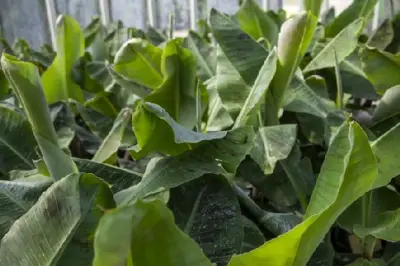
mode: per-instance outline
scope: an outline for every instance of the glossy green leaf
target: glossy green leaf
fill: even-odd
[[[51,265],[57,263],[60,265],[71,265],[71,258],[68,252],[75,251],[74,258],[75,261],[81,261],[76,265],[86,265],[90,264],[91,258],[91,253],[79,248],[80,241],[84,241],[90,245],[90,238],[94,233],[94,229],[102,214],[96,205],[99,205],[106,209],[114,207],[115,203],[113,202],[112,195],[105,183],[91,174],[72,174],[62,179],[55,183],[40,197],[38,201],[28,212],[15,222],[9,231],[2,240],[0,250],[0,263],[4,265],[30,265],[34,266]],[[25,252],[22,254],[16,251],[22,248]]]
[[[214,9],[212,9],[210,15],[210,23],[215,37],[224,54],[248,86],[252,86],[256,78],[259,71],[268,55],[268,51],[249,36],[241,30],[239,26],[229,16],[225,15]]]
[[[116,72],[124,78],[149,88],[154,89],[158,88],[163,82],[163,76],[161,72],[162,49],[154,46],[146,40],[135,38],[124,43],[117,53],[114,60],[113,69]]]
[[[26,170],[34,168],[33,160],[37,159],[38,157],[35,151],[37,144],[28,121],[23,115],[16,112],[9,108],[0,105],[0,171],[5,174],[10,171],[16,169]]]
[[[140,85],[129,79],[124,77],[118,73],[114,70],[113,66],[109,65],[108,64],[107,68],[115,83],[116,83],[136,96],[143,98],[149,94],[150,93],[150,89],[145,88],[144,86]]]
[[[394,35],[394,31],[391,20],[387,19],[376,29],[376,30],[370,38],[367,43],[368,46],[377,48],[377,49],[381,50],[385,50],[386,47],[392,42]]]
[[[290,84],[298,67],[310,44],[317,24],[318,19],[312,14],[308,12],[296,15],[287,20],[282,26],[279,36],[278,43],[278,64],[276,74],[272,82],[271,92],[277,108],[281,108],[282,101],[286,90]]]
[[[277,55],[275,50],[270,52],[270,53],[259,72],[259,74],[253,86],[250,91],[248,96],[244,103],[238,116],[233,127],[236,128],[245,125],[247,121],[251,115],[257,112],[266,93],[272,80],[276,70]]]
[[[254,135],[253,129],[249,127],[235,129],[229,132],[225,138],[213,140],[200,145],[196,149],[187,152],[175,157],[159,158],[155,158],[150,161],[146,169],[142,182],[135,187],[129,188],[116,194],[116,201],[125,204],[144,197],[152,193],[170,189],[178,186],[207,174],[218,174],[222,175],[226,174],[226,170],[232,173],[236,172],[236,168],[248,153],[252,146]]]
[[[124,265],[139,265],[154,266],[159,265],[160,261],[166,266],[184,265],[203,266],[211,266],[211,263],[192,239],[181,231],[175,224],[173,216],[170,210],[160,201],[136,201],[135,203],[107,212],[102,219],[95,236],[95,257],[93,263],[94,266]]]
[[[197,74],[200,79],[204,82],[211,78],[215,75],[216,71],[215,49],[203,38],[196,32],[190,31],[188,36],[185,41],[187,47],[193,54],[196,58],[197,62]]]
[[[8,231],[14,222],[27,212],[34,204],[40,196],[52,183],[52,179],[39,175],[20,179],[9,181],[0,180],[0,199],[2,203],[0,207],[0,240]]]
[[[127,107],[120,112],[118,116],[115,120],[112,128],[107,136],[103,141],[99,148],[92,159],[95,162],[101,163],[104,162],[117,152],[122,143],[123,137],[130,120],[131,120],[132,110]]]
[[[279,31],[278,27],[272,18],[270,18],[268,14],[264,12],[254,0],[245,0],[240,7],[236,15],[240,28],[255,40],[258,40],[262,38],[266,39],[271,46],[275,46],[277,42]]]
[[[337,60],[340,64],[346,57],[352,53],[357,46],[358,42],[358,37],[361,31],[363,24],[363,19],[358,19],[346,27],[324,46],[324,48],[317,53],[313,52],[313,60],[304,68],[303,72],[309,72],[311,71],[334,66],[335,62],[334,52],[336,52]]]
[[[235,194],[226,178],[222,176],[207,175],[202,178],[194,180],[181,186],[171,189],[170,194],[170,199],[168,205],[173,212],[175,217],[175,222],[183,232],[189,235],[192,239],[196,241],[207,257],[214,263],[221,265],[226,265],[233,254],[237,254],[241,251],[243,239],[243,228],[240,207]]]
[[[373,115],[373,119],[376,121],[381,121],[387,119],[400,113],[400,107],[398,103],[400,99],[400,85],[387,89],[383,96],[380,100],[377,106],[374,111]]]
[[[56,133],[54,128],[44,94],[41,86],[39,73],[35,65],[21,61],[14,57],[3,53],[1,60],[1,64],[10,83],[14,92],[21,103],[24,109],[31,127],[44,159],[53,179],[58,180],[67,175],[72,173],[76,173],[77,169],[72,160],[59,146]]]
[[[316,249],[339,215],[353,202],[370,189],[377,175],[377,171],[375,159],[368,143],[367,137],[360,127],[355,122],[349,123],[347,122],[343,124],[331,143],[319,176],[318,180],[302,223],[288,232],[268,242],[261,247],[243,255],[234,256],[229,264],[231,266],[242,265],[305,265]]]
[[[323,1],[324,0],[303,0],[303,5],[305,8],[305,10],[309,11],[317,17],[319,17]]]
[[[296,139],[296,125],[280,125],[274,126],[264,127],[260,128],[256,136],[254,146],[249,154],[252,158],[260,167],[264,172],[264,174],[271,174],[273,171],[277,162],[287,158],[292,149]]]
[[[84,37],[78,22],[72,17],[67,15],[63,15],[58,18],[57,23],[56,36],[57,34],[57,55],[50,67],[45,71],[41,78],[46,99],[49,104],[53,103],[71,98],[81,102],[83,101],[83,93],[81,89],[72,79],[72,68],[79,58],[83,56],[85,47],[84,41]]]
[[[384,94],[385,91],[395,86],[400,84],[400,77],[398,74],[400,71],[400,54],[396,54],[396,55],[385,52],[380,51],[377,49],[367,47],[363,50],[362,55],[363,69],[369,80],[375,87],[379,94]]]
[[[369,18],[373,12],[375,6],[378,0],[354,0],[349,7],[346,8],[341,14],[336,17],[334,21],[327,26],[326,31],[327,37],[334,37],[346,27],[354,21],[360,18]]]

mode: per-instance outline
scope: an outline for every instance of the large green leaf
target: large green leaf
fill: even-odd
[[[28,212],[15,222],[9,231],[2,240],[0,248],[0,265],[27,265],[38,266],[59,264],[56,265],[89,265],[92,258],[91,252],[82,248],[80,243],[91,245],[90,240],[94,233],[97,223],[102,215],[102,211],[97,206],[107,209],[116,206],[112,198],[112,194],[105,183],[93,175],[89,174],[72,174],[56,182],[40,197],[38,201]]]
[[[76,173],[77,169],[70,157],[60,148],[55,130],[51,120],[50,114],[40,82],[40,77],[36,66],[30,63],[22,62],[15,57],[3,53],[1,60],[1,64],[10,83],[15,94],[23,107],[26,114],[34,135],[39,146],[44,159],[53,179],[58,180],[67,175],[72,173]]]
[[[210,15],[210,22],[213,33],[224,54],[248,86],[252,86],[256,78],[259,71],[268,55],[268,51],[258,43],[240,29],[240,27],[228,16],[221,13],[215,9],[212,9]]]
[[[215,75],[216,71],[215,48],[197,33],[193,31],[189,31],[188,37],[185,40],[185,44],[191,51],[197,60],[197,74],[200,79],[204,82],[211,78]]]
[[[260,167],[264,172],[264,174],[271,174],[273,171],[277,162],[281,160],[286,159],[291,151],[296,140],[297,130],[296,125],[280,125],[274,126],[264,127],[260,128],[257,134],[255,139],[254,146],[250,152],[250,155],[252,158]]]
[[[387,90],[386,91],[383,96],[380,100],[377,106],[374,111],[373,115],[373,119],[378,122],[387,119],[400,113],[400,107],[398,104],[400,100],[400,85],[391,88]]]
[[[135,38],[124,43],[123,45],[117,53],[114,60],[113,69],[116,72],[124,78],[149,88],[156,89],[163,83],[163,75],[161,72],[161,67],[162,49],[154,46],[146,40]]]
[[[277,55],[275,50],[270,52],[270,53],[259,72],[259,74],[253,86],[250,91],[248,96],[244,103],[241,107],[241,111],[235,121],[234,128],[245,125],[247,121],[252,114],[257,113],[263,99],[268,89],[276,70]],[[233,94],[232,90],[230,94]]]
[[[12,181],[8,181],[0,180],[0,200],[2,203],[0,207],[0,240],[8,231],[14,222],[27,212],[34,204],[43,192],[51,185],[52,181],[50,178],[38,175],[33,177],[19,179]]]
[[[125,204],[144,197],[152,193],[170,189],[178,186],[207,174],[226,174],[224,168],[228,171],[232,173],[236,172],[236,168],[248,153],[252,146],[254,135],[253,129],[249,127],[235,129],[231,131],[222,139],[218,139],[206,142],[195,149],[187,152],[175,157],[159,158],[152,159],[147,166],[142,182],[135,187],[131,187],[116,194],[116,200]]]
[[[381,136],[371,144],[373,151],[377,161],[378,171],[378,176],[374,183],[373,188],[377,188],[379,187],[386,186],[391,180],[393,178],[400,174],[400,165],[397,164],[399,153],[399,149],[397,143],[400,132],[400,124],[398,124]]]
[[[332,67],[335,65],[335,52],[336,54],[337,60],[340,64],[346,57],[352,53],[357,46],[358,42],[358,37],[361,31],[363,24],[363,19],[358,19],[346,27],[324,46],[324,48],[316,53],[315,51],[312,52],[313,60],[304,68],[303,72],[309,72],[315,70],[323,68]]]
[[[255,40],[263,38],[267,40],[271,46],[275,46],[277,42],[279,30],[278,26],[272,18],[260,8],[258,4],[253,0],[244,0],[240,8],[236,15],[240,28]]]
[[[241,252],[243,237],[243,228],[242,219],[240,213],[240,207],[235,194],[226,178],[221,176],[211,175],[205,175],[203,178],[194,180],[176,188],[170,190],[170,199],[168,205],[174,213],[175,221],[179,228],[196,241],[205,254],[211,261],[220,265],[226,265],[233,254]]]
[[[303,0],[303,5],[305,9],[305,10],[309,11],[315,15],[317,17],[319,17],[323,1],[324,0]]]
[[[19,169],[24,170],[33,169],[34,167],[33,160],[37,159],[38,157],[35,151],[37,144],[28,121],[24,116],[11,109],[4,106],[0,106],[0,172],[5,174],[12,170]]]
[[[106,182],[111,185],[111,190],[115,193],[123,189],[130,187],[139,183],[142,178],[142,174],[130,170],[124,169],[107,164],[99,163],[84,159],[74,158],[74,161],[79,169],[80,172],[93,174],[102,179]]]
[[[84,37],[78,22],[73,17],[66,15],[61,15],[57,21],[57,55],[50,67],[45,71],[41,78],[46,99],[49,104],[53,103],[71,98],[81,102],[83,101],[83,93],[81,89],[72,79],[72,68],[79,58],[83,56],[85,47],[84,41]]]
[[[190,149],[199,142],[209,140],[223,138],[226,133],[222,131],[218,132],[203,133],[190,130],[177,123],[164,109],[157,105],[152,103],[141,102],[138,105],[132,117],[132,124],[138,143],[135,147],[131,148],[132,157],[133,156],[138,159],[152,152],[159,152],[174,155],[180,154],[186,150]]]
[[[371,149],[369,145],[367,137],[359,125],[353,122],[345,122],[341,127],[330,145],[315,188],[302,223],[288,232],[268,242],[261,247],[243,255],[234,256],[229,265],[231,266],[256,265],[274,265],[278,266],[299,265],[305,265],[311,256],[339,215],[352,203],[371,188],[377,174],[377,169],[375,159]]]
[[[346,9],[338,16],[336,18],[331,24],[326,27],[326,33],[327,37],[333,37],[335,36],[351,23],[356,20],[360,18],[369,18],[372,13],[377,2],[377,0],[354,0],[350,6]]]
[[[185,127],[192,129],[196,122],[197,115],[196,110],[196,61],[190,50],[182,47],[180,39],[169,41],[165,46],[162,56],[161,70],[164,77],[164,81],[160,87],[144,98],[144,100],[158,105],[165,109],[172,118],[180,124]]]
[[[131,119],[132,111],[130,108],[124,108],[119,114],[115,120],[112,128],[107,136],[103,141],[99,148],[92,159],[92,160],[96,162],[101,163],[107,160],[118,151],[119,147],[121,146],[126,128],[129,123]]]
[[[251,90],[251,86],[247,85],[243,79],[220,47],[217,47],[217,65],[216,74],[213,79],[209,81],[208,85],[208,89],[211,90],[215,89],[217,92],[223,107],[229,114],[232,119],[236,119],[241,111],[244,104],[249,95]]]
[[[383,94],[387,90],[397,85],[400,85],[400,75],[397,74],[400,73],[400,54],[395,55],[387,52],[380,51],[375,48],[370,48],[366,47],[362,53],[362,57],[363,69],[369,80],[375,87],[379,94]]]
[[[155,266],[161,264],[167,266],[185,265],[202,266],[212,266],[211,263],[192,239],[186,235],[175,225],[173,216],[170,210],[160,201],[136,201],[135,203],[107,212],[101,220],[95,236],[95,257],[93,262],[93,266],[125,265],[132,265]]]

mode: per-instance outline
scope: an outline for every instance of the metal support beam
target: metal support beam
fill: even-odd
[[[100,14],[103,25],[106,25],[110,23],[110,13],[109,0],[99,0]]]
[[[47,16],[48,25],[50,32],[51,40],[53,49],[56,50],[56,11],[55,7],[54,0],[46,0],[45,3],[46,10]]]
[[[148,21],[150,26],[153,27],[155,26],[155,22],[154,7],[154,3],[153,1],[155,0],[147,0],[147,5],[148,17]]]
[[[190,27],[192,30],[196,30],[197,20],[197,1],[195,0],[190,0],[189,4],[190,14]]]

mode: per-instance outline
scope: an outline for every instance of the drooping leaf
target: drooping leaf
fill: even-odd
[[[112,195],[105,183],[91,174],[72,174],[56,182],[40,197],[38,201],[29,211],[13,224],[11,228],[1,241],[0,252],[0,264],[7,265],[30,265],[34,266],[51,265],[57,262],[61,265],[70,265],[72,261],[70,251],[75,251],[73,261],[78,265],[88,265],[92,259],[91,252],[78,246],[81,241],[90,245],[90,239],[93,235],[97,223],[102,215],[101,210],[95,205],[99,205],[106,209],[114,207]],[[21,249],[25,250],[23,254],[15,251]]]
[[[257,106],[259,107],[262,101],[265,94],[268,89],[276,70],[277,55],[275,50],[270,52],[270,53],[259,72],[259,74],[253,86],[250,91],[248,96],[242,107],[233,127],[237,127],[245,125],[247,121],[252,114],[257,113]]]
[[[14,222],[27,212],[34,204],[43,192],[51,185],[52,181],[50,178],[38,175],[27,178],[24,178],[11,181],[0,180],[0,199],[2,203],[0,207],[0,240],[6,234]]]
[[[222,175],[226,174],[226,170],[232,173],[236,172],[236,168],[248,153],[252,146],[254,135],[254,130],[250,127],[236,129],[231,131],[222,139],[218,139],[206,142],[195,149],[187,152],[175,157],[159,158],[152,159],[147,166],[142,182],[135,187],[131,187],[116,194],[116,201],[125,204],[144,197],[149,194],[156,192],[160,192],[160,189],[165,190],[173,188],[200,177],[206,174],[218,174]]]
[[[368,219],[369,224],[378,224],[381,220],[379,216],[382,213],[393,211],[396,211],[400,206],[400,195],[396,192],[386,187],[382,187],[371,191],[370,200],[370,204],[363,207],[363,203],[361,198],[356,201],[348,208],[342,214],[337,221],[340,226],[347,231],[352,233],[355,232],[355,226],[360,226],[364,224],[364,219]],[[367,207],[369,211],[369,216],[365,217],[363,214],[363,208],[365,209]]]
[[[37,159],[38,157],[35,151],[37,144],[28,121],[24,116],[4,106],[0,106],[0,171],[5,174],[12,170],[17,169],[26,170],[34,168],[33,160]]]
[[[23,62],[13,56],[3,53],[1,60],[1,64],[10,83],[15,94],[23,107],[45,162],[53,179],[58,180],[72,173],[77,173],[77,169],[71,158],[62,150],[58,142],[56,132],[52,123],[50,113],[46,101],[44,93],[41,86],[39,73],[35,65],[31,63]]]
[[[369,40],[368,39],[367,45],[371,47],[374,47],[380,50],[385,50],[386,47],[392,42],[394,35],[394,30],[392,24],[392,22],[388,19],[386,19],[376,30],[373,35],[372,34]]]
[[[232,266],[255,265],[259,264],[266,265],[305,265],[312,255],[331,226],[337,218],[346,208],[363,194],[370,189],[376,177],[377,171],[375,159],[368,143],[367,137],[360,127],[353,122],[350,123],[346,122],[342,126],[330,145],[325,161],[323,165],[307,210],[303,222],[293,229],[286,233],[268,242],[259,248],[245,254],[233,257],[229,265]]]
[[[387,90],[386,91],[383,96],[380,100],[377,106],[374,111],[373,115],[373,119],[376,121],[381,121],[387,119],[400,113],[400,107],[398,103],[400,99],[400,85],[391,88]]]
[[[330,112],[333,112],[334,108],[333,103],[324,98],[323,98],[318,95],[310,88],[306,82],[297,79],[292,82],[290,87],[286,90],[282,103],[285,110],[294,112],[310,114],[322,118],[326,118]]]
[[[335,36],[354,21],[360,18],[369,18],[372,13],[377,2],[377,0],[354,0],[349,7],[348,7],[328,25],[326,29],[326,33],[327,37],[333,37]]]
[[[362,52],[362,57],[363,69],[369,80],[375,87],[379,94],[384,94],[385,91],[395,86],[400,84],[400,77],[398,74],[400,70],[400,54],[395,55],[387,52],[380,51],[375,48],[370,48],[366,47]]]
[[[153,89],[158,88],[163,82],[163,76],[161,72],[162,49],[154,46],[146,40],[135,38],[124,43],[123,45],[117,53],[114,60],[113,70],[126,79],[133,81],[138,84]]]
[[[249,219],[242,215],[242,221],[244,228],[244,236],[241,248],[241,252],[240,253],[248,252],[260,246],[265,243],[265,238],[263,234],[260,230],[255,223],[254,223]]]
[[[215,9],[212,9],[210,15],[210,22],[213,33],[224,54],[248,86],[252,86],[256,78],[259,71],[268,55],[268,51],[249,36],[241,30],[239,26],[229,17],[221,13]]]
[[[42,83],[47,102],[51,104],[53,103],[71,98],[81,102],[83,101],[83,93],[81,89],[72,79],[72,68],[77,60],[84,55],[84,37],[78,22],[73,17],[66,15],[61,15],[57,21],[57,55],[49,68],[44,73],[41,78]]]
[[[160,261],[166,266],[184,265],[203,266],[213,266],[193,240],[185,234],[175,225],[173,216],[170,210],[160,201],[136,201],[133,204],[112,210],[105,214],[100,223],[95,236],[95,257],[93,262],[93,266],[125,265],[139,265],[154,266],[159,265]]]
[[[95,162],[101,163],[109,159],[112,155],[116,153],[121,145],[123,140],[124,134],[126,132],[126,128],[131,118],[132,111],[130,108],[126,108],[120,111],[118,116],[115,120],[113,126],[111,130],[107,136],[103,141],[96,153],[92,159]]]
[[[192,239],[196,241],[207,257],[214,263],[218,265],[226,265],[232,255],[240,252],[243,240],[243,228],[242,219],[240,213],[240,207],[235,194],[232,189],[228,181],[225,177],[213,175],[205,175],[204,177],[192,181],[175,188],[170,191],[170,199],[168,205],[174,213],[176,223],[182,231],[189,235]]]
[[[260,128],[256,136],[254,146],[250,152],[250,155],[252,158],[260,167],[264,172],[264,174],[271,174],[273,171],[277,162],[287,158],[292,149],[296,139],[296,125],[280,125],[274,126],[264,127]]]
[[[304,0],[303,3],[304,8],[305,6],[305,10],[309,11],[317,17],[319,17],[323,1],[324,0]]]
[[[361,31],[363,24],[363,19],[359,19],[348,25],[346,28],[345,28],[326,44],[324,44],[324,47],[321,51],[318,47],[319,52],[312,51],[313,56],[313,60],[304,68],[303,72],[309,72],[311,71],[329,67],[333,67],[335,64],[335,60],[334,53],[336,53],[337,59],[339,63],[343,61],[346,57],[352,53],[357,46],[358,42],[358,37]]]
[[[99,163],[84,159],[74,158],[74,161],[79,169],[80,172],[93,174],[102,179],[106,182],[111,185],[111,190],[115,193],[123,189],[130,187],[139,183],[142,178],[142,174],[136,172],[106,164]]]
[[[140,158],[152,152],[159,152],[175,155],[179,154],[186,150],[191,149],[193,145],[202,141],[223,138],[227,132],[216,132],[204,133],[192,131],[187,129],[173,120],[169,114],[162,108],[155,104],[142,102],[137,106],[132,118],[132,123],[138,143],[138,145],[131,149],[132,155],[136,158]],[[163,131],[163,135],[158,134]]]
[[[185,39],[185,43],[188,49],[190,49],[197,61],[197,74],[200,79],[205,82],[214,76],[216,72],[215,49],[203,38],[197,33],[193,31],[190,31],[187,38]]]
[[[275,46],[277,42],[279,30],[278,27],[272,18],[270,18],[268,14],[264,12],[254,0],[244,0],[240,8],[236,15],[240,28],[255,40],[263,38],[268,41],[271,47]]]

